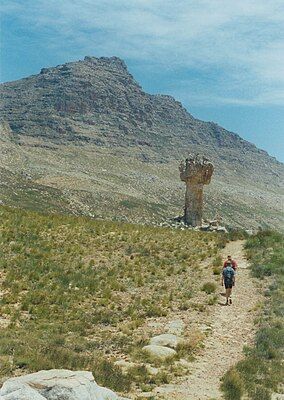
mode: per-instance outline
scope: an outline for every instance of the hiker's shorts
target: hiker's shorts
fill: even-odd
[[[226,289],[230,288],[230,290],[233,286],[233,282],[229,281],[226,282],[225,280],[224,284]]]

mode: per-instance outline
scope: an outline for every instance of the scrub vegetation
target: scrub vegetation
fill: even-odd
[[[92,370],[98,382],[121,392],[127,392],[133,382],[147,388],[151,385],[168,381],[172,374],[180,373],[172,364],[153,377],[136,367],[125,374],[113,362],[121,358],[135,361],[135,354],[140,354],[142,347],[151,339],[147,321],[173,318],[179,310],[191,310],[196,313],[196,303],[200,313],[210,309],[209,294],[215,291],[213,264],[226,241],[225,236],[192,231],[186,231],[93,220],[89,218],[58,215],[48,215],[1,206],[0,211],[0,370],[1,378],[49,368],[84,369]],[[180,347],[177,354],[191,358],[200,341],[191,341]],[[201,263],[208,265],[208,275],[202,272]]]

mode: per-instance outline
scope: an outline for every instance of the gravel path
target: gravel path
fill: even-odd
[[[223,306],[225,298],[220,295],[220,302],[215,309],[211,335],[209,335],[205,341],[205,347],[192,364],[191,373],[185,380],[178,384],[170,385],[166,385],[156,388],[155,393],[158,398],[170,400],[191,400],[222,399],[222,395],[219,388],[220,384],[220,380],[226,371],[238,361],[242,358],[242,354],[243,346],[252,342],[255,330],[254,323],[255,312],[253,312],[261,297],[255,281],[249,277],[248,263],[244,256],[243,245],[244,241],[235,241],[227,244],[223,252],[224,259],[229,253],[237,260],[239,268],[236,278],[236,285],[234,289],[232,306]]]

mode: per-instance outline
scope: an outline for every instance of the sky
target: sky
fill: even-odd
[[[38,73],[42,67],[53,66],[67,62],[82,59],[87,55],[96,56],[117,56],[125,60],[129,70],[146,92],[170,94],[182,103],[195,118],[214,122],[252,142],[284,163],[284,0],[50,0],[1,0],[1,82],[10,81]]]

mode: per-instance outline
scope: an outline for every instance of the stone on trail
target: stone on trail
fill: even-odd
[[[162,360],[166,360],[168,358],[172,357],[177,354],[175,350],[164,346],[156,345],[146,345],[148,346],[144,346],[142,350],[143,350],[151,356],[156,359]]]
[[[3,385],[0,391],[0,399],[3,400],[117,400],[122,399],[109,389],[99,386],[94,380],[94,378],[91,372],[84,371],[54,370],[44,370],[31,374],[8,379]]]
[[[167,334],[163,334],[153,337],[150,341],[150,345],[166,346],[167,347],[176,348],[178,344],[181,340],[175,335],[170,333],[165,333]]]
[[[167,332],[175,335],[181,335],[184,331],[185,327],[185,323],[182,320],[178,319],[179,320],[174,320],[170,322],[166,325]]]

